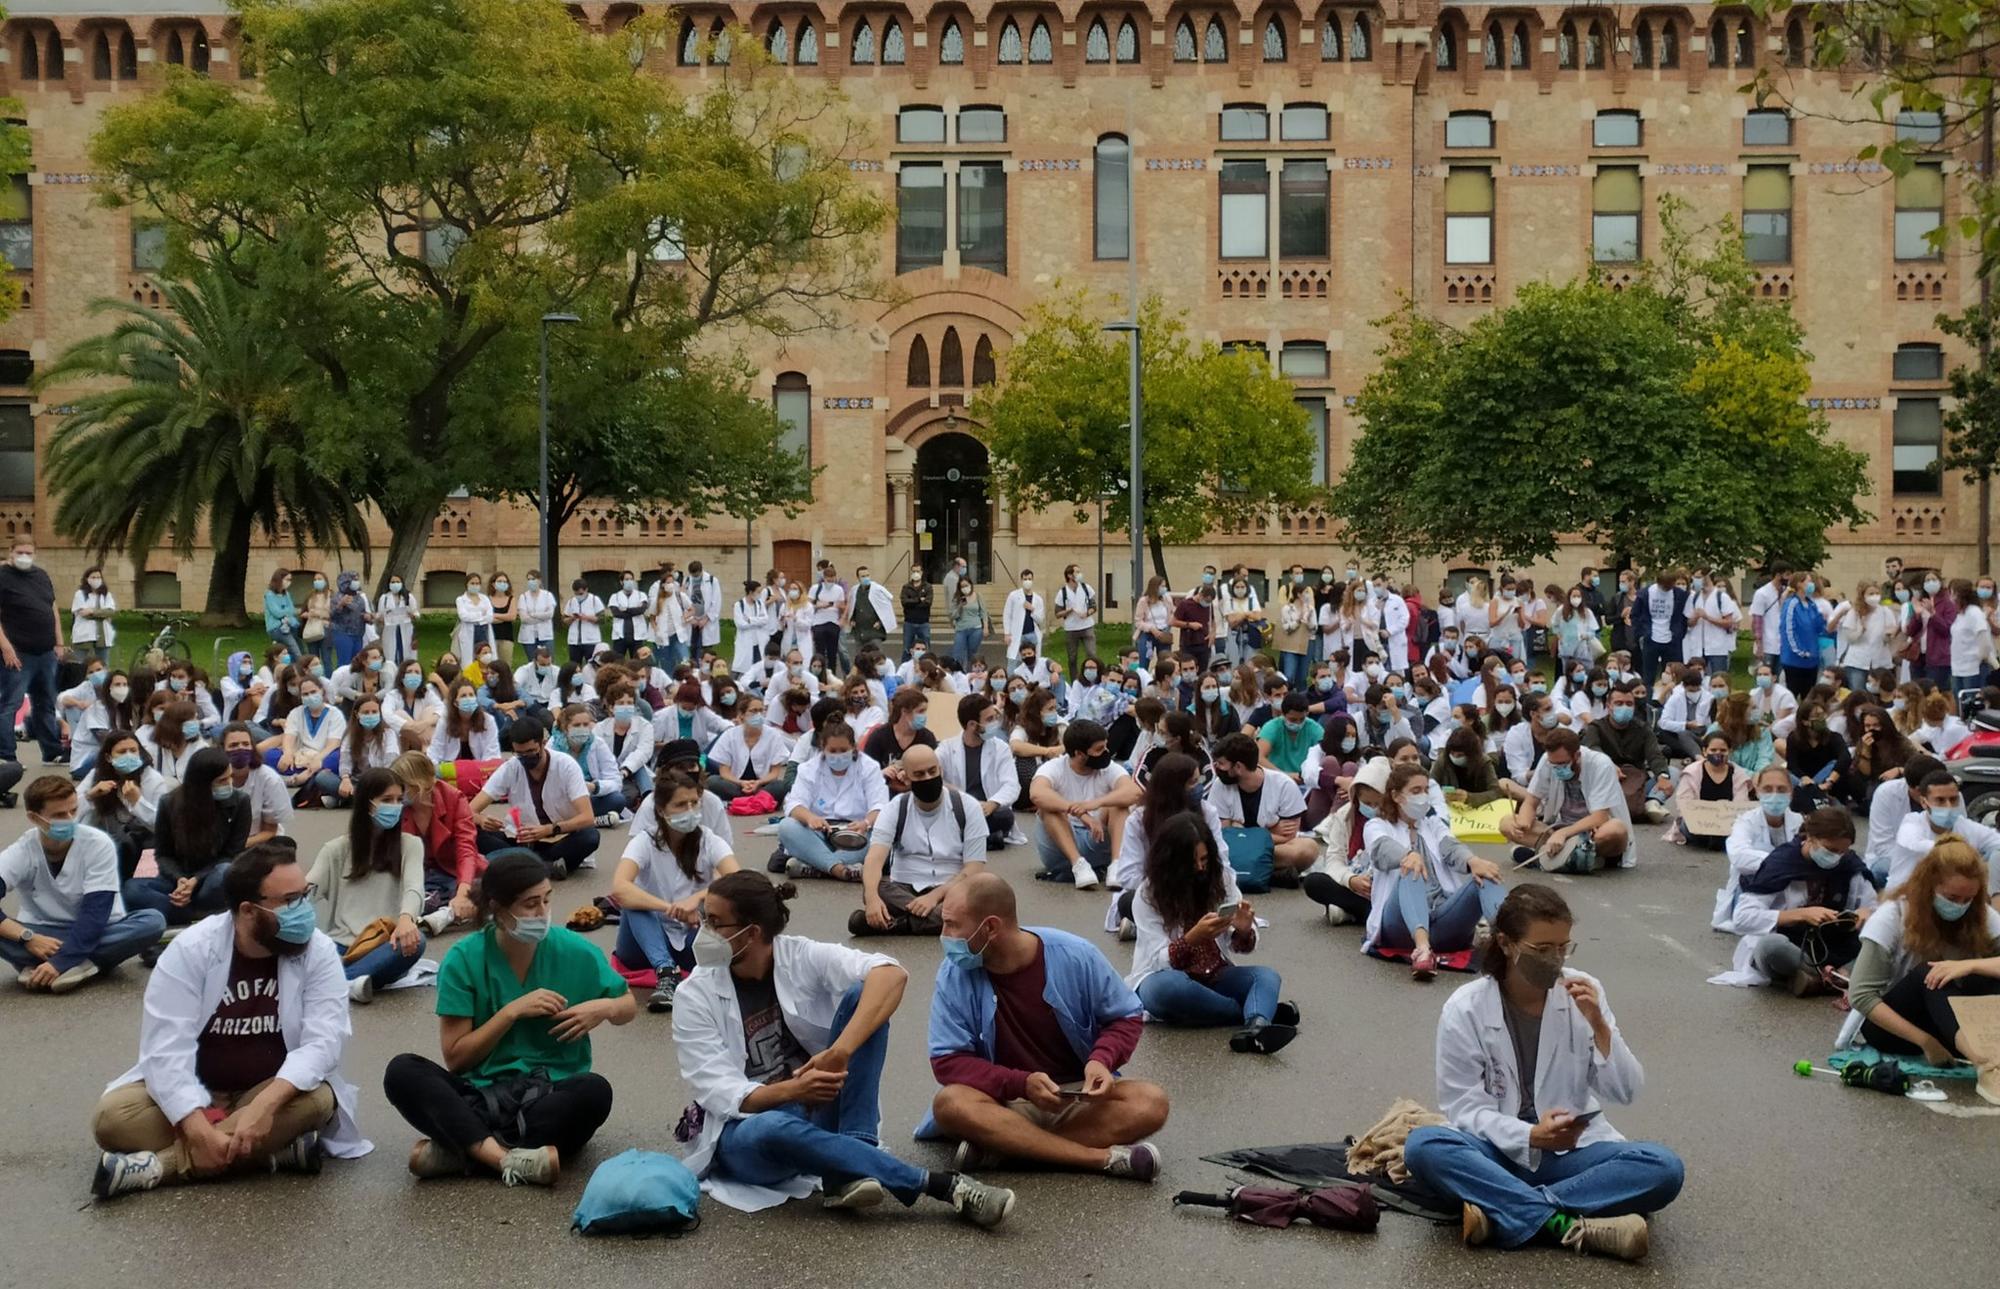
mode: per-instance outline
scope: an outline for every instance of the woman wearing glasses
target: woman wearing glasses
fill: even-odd
[[[1482,977],[1456,991],[1444,1008],[1437,1039],[1437,1094],[1450,1126],[1418,1128],[1407,1139],[1405,1154],[1410,1173],[1434,1191],[1462,1202],[1462,1236],[1468,1245],[1491,1243],[1510,1250],[1536,1241],[1590,1254],[1636,1261],[1648,1252],[1649,1233],[1644,1214],[1656,1212],[1678,1196],[1684,1177],[1681,1159],[1658,1144],[1627,1142],[1601,1115],[1604,1102],[1631,1104],[1643,1085],[1643,1070],[1621,1035],[1598,980],[1564,965],[1574,950],[1572,913],[1553,887],[1527,883],[1511,891],[1495,914]]]

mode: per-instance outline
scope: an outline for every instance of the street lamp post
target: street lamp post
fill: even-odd
[[[1136,319],[1106,324],[1103,330],[1128,334],[1130,359],[1128,382],[1129,408],[1129,511],[1131,546],[1131,587],[1129,594],[1135,606],[1143,583],[1143,495],[1141,407],[1141,356],[1142,328]]]
[[[555,585],[557,572],[550,565],[551,514],[549,464],[549,381],[548,376],[549,328],[552,324],[563,325],[575,324],[581,321],[578,316],[570,313],[553,312],[542,314],[540,332],[539,400],[540,406],[538,445],[539,459],[538,504],[540,517],[538,551],[538,563],[546,585]]]

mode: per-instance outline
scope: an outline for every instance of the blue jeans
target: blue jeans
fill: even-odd
[[[962,666],[966,666],[977,654],[983,642],[983,631],[977,627],[959,629],[954,632],[953,645],[953,656]]]
[[[599,793],[590,797],[591,808],[594,814],[600,816],[612,814],[631,808],[636,802],[628,803],[621,785]]]
[[[1453,952],[1471,947],[1478,922],[1482,917],[1491,922],[1506,894],[1503,884],[1468,880],[1434,909],[1429,905],[1427,884],[1399,873],[1392,876],[1396,883],[1394,897],[1383,911],[1376,942],[1391,948],[1414,948],[1414,929],[1427,928],[1433,952]],[[1390,880],[1392,875],[1378,875],[1377,880]]]
[[[1982,688],[1986,681],[1986,672],[1982,669],[1970,675],[1952,675],[1950,692],[1954,695],[1965,690],[1977,690]]]
[[[1111,864],[1110,836],[1108,829],[1104,841],[1093,840],[1088,831],[1081,823],[1071,819],[1069,825],[1078,854],[1102,876]],[[1068,875],[1072,872],[1072,863],[1050,837],[1044,822],[1035,839],[1039,857],[1044,869],[1052,873]]]
[[[814,1107],[791,1103],[729,1122],[719,1138],[711,1167],[716,1175],[748,1185],[775,1187],[797,1176],[817,1176],[828,1191],[864,1177],[875,1178],[904,1205],[912,1205],[921,1196],[928,1173],[879,1148],[879,1084],[887,1053],[889,1025],[885,1022],[851,1056],[840,1095],[834,1100]],[[837,1035],[846,1027],[858,1004],[862,987],[856,984],[848,990],[834,1016],[830,1032]]]
[[[1479,1207],[1491,1223],[1496,1244],[1512,1249],[1529,1241],[1556,1212],[1585,1217],[1651,1214],[1668,1205],[1680,1192],[1685,1175],[1681,1159],[1662,1145],[1643,1142],[1603,1142],[1563,1153],[1541,1152],[1538,1170],[1522,1169],[1487,1140],[1447,1127],[1416,1128],[1406,1140],[1405,1161],[1412,1175],[1439,1194]]]
[[[303,661],[307,654],[296,634],[296,629],[280,628],[267,630],[268,638],[289,650],[295,663]]]
[[[404,954],[398,951],[392,942],[386,941],[354,961],[344,964],[345,977],[350,981],[364,977],[370,978],[378,988],[401,978],[422,958],[426,941],[420,932],[418,945],[414,953]],[[349,946],[341,946],[343,956]]]
[[[670,973],[683,974],[693,970],[695,962],[692,952],[692,930],[674,923],[678,931],[687,942],[677,949],[669,940],[666,916],[656,911],[627,908],[621,913],[614,951],[620,962],[630,969],[648,966],[664,977]]]
[[[331,665],[336,667],[346,665],[358,655],[363,646],[365,633],[360,632],[352,633],[330,630],[327,635],[334,655]]]
[[[824,875],[831,875],[834,866],[843,864],[858,873],[863,860],[864,851],[839,852],[831,848],[820,834],[789,815],[780,823],[777,836],[785,851]]]
[[[907,660],[910,656],[914,643],[921,641],[928,646],[931,642],[931,626],[929,622],[905,622],[903,630],[902,659]]]
[[[1863,668],[1848,666],[1843,668],[1845,685],[1851,691],[1865,690],[1868,682],[1868,671]]]
[[[128,909],[149,910],[159,913],[167,925],[188,925],[211,913],[226,910],[229,902],[223,885],[228,865],[226,860],[212,864],[199,880],[193,897],[186,905],[175,907],[170,898],[176,879],[162,876],[128,879],[122,885],[121,898]]]
[[[1241,1025],[1272,1018],[1279,1001],[1280,977],[1272,968],[1231,964],[1210,981],[1198,981],[1183,972],[1170,969],[1153,972],[1142,981],[1137,991],[1146,1011],[1165,1024],[1194,1027],[1212,1027]]]
[[[130,911],[122,918],[109,921],[104,928],[97,945],[87,957],[101,970],[109,970],[158,942],[166,927],[166,920],[160,913],[150,910]],[[0,958],[16,969],[32,967],[39,961],[15,940],[0,941]],[[22,922],[23,926],[35,934],[66,941],[72,933],[73,923]]]
[[[1705,655],[1703,661],[1706,675],[1729,674],[1731,655],[1722,655]]]
[[[1291,690],[1295,692],[1303,692],[1306,686],[1308,677],[1308,663],[1306,653],[1280,652],[1279,657],[1280,670],[1285,677]]]
[[[39,653],[20,653],[20,667],[0,667],[0,759],[18,760],[13,719],[25,693],[31,705],[26,731],[37,741],[44,761],[51,760],[61,753],[60,731],[57,722],[56,684],[57,658],[54,651]]]

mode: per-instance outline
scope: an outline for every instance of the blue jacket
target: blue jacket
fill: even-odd
[[[1103,1027],[1115,1021],[1143,1014],[1140,1000],[1095,945],[1068,932],[1051,928],[1029,927],[1043,944],[1046,978],[1044,997],[1056,1015],[1058,1025],[1079,1061],[1087,1060]],[[948,957],[939,965],[929,1023],[928,1054],[933,1058],[969,1051],[989,1061],[994,1057],[997,1000],[986,971],[961,967]],[[919,1141],[940,1136],[933,1117],[928,1114],[914,1134]]]
[[[1657,589],[1657,582],[1635,590],[1631,610],[1631,638],[1635,648],[1642,648],[1654,642],[1651,608],[1652,594]],[[1686,606],[1689,592],[1677,587],[1672,593],[1670,646],[1659,647],[1677,647],[1682,643],[1687,629]]]
[[[1779,606],[1780,624],[1780,662],[1783,666],[1799,668],[1820,666],[1819,640],[1825,629],[1825,619],[1816,602],[1802,595],[1790,595]]]

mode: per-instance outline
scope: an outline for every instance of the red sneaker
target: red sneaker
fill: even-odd
[[[1411,968],[1413,980],[1421,982],[1428,982],[1434,978],[1437,968],[1437,960],[1434,952],[1426,948],[1414,952],[1411,959]]]

